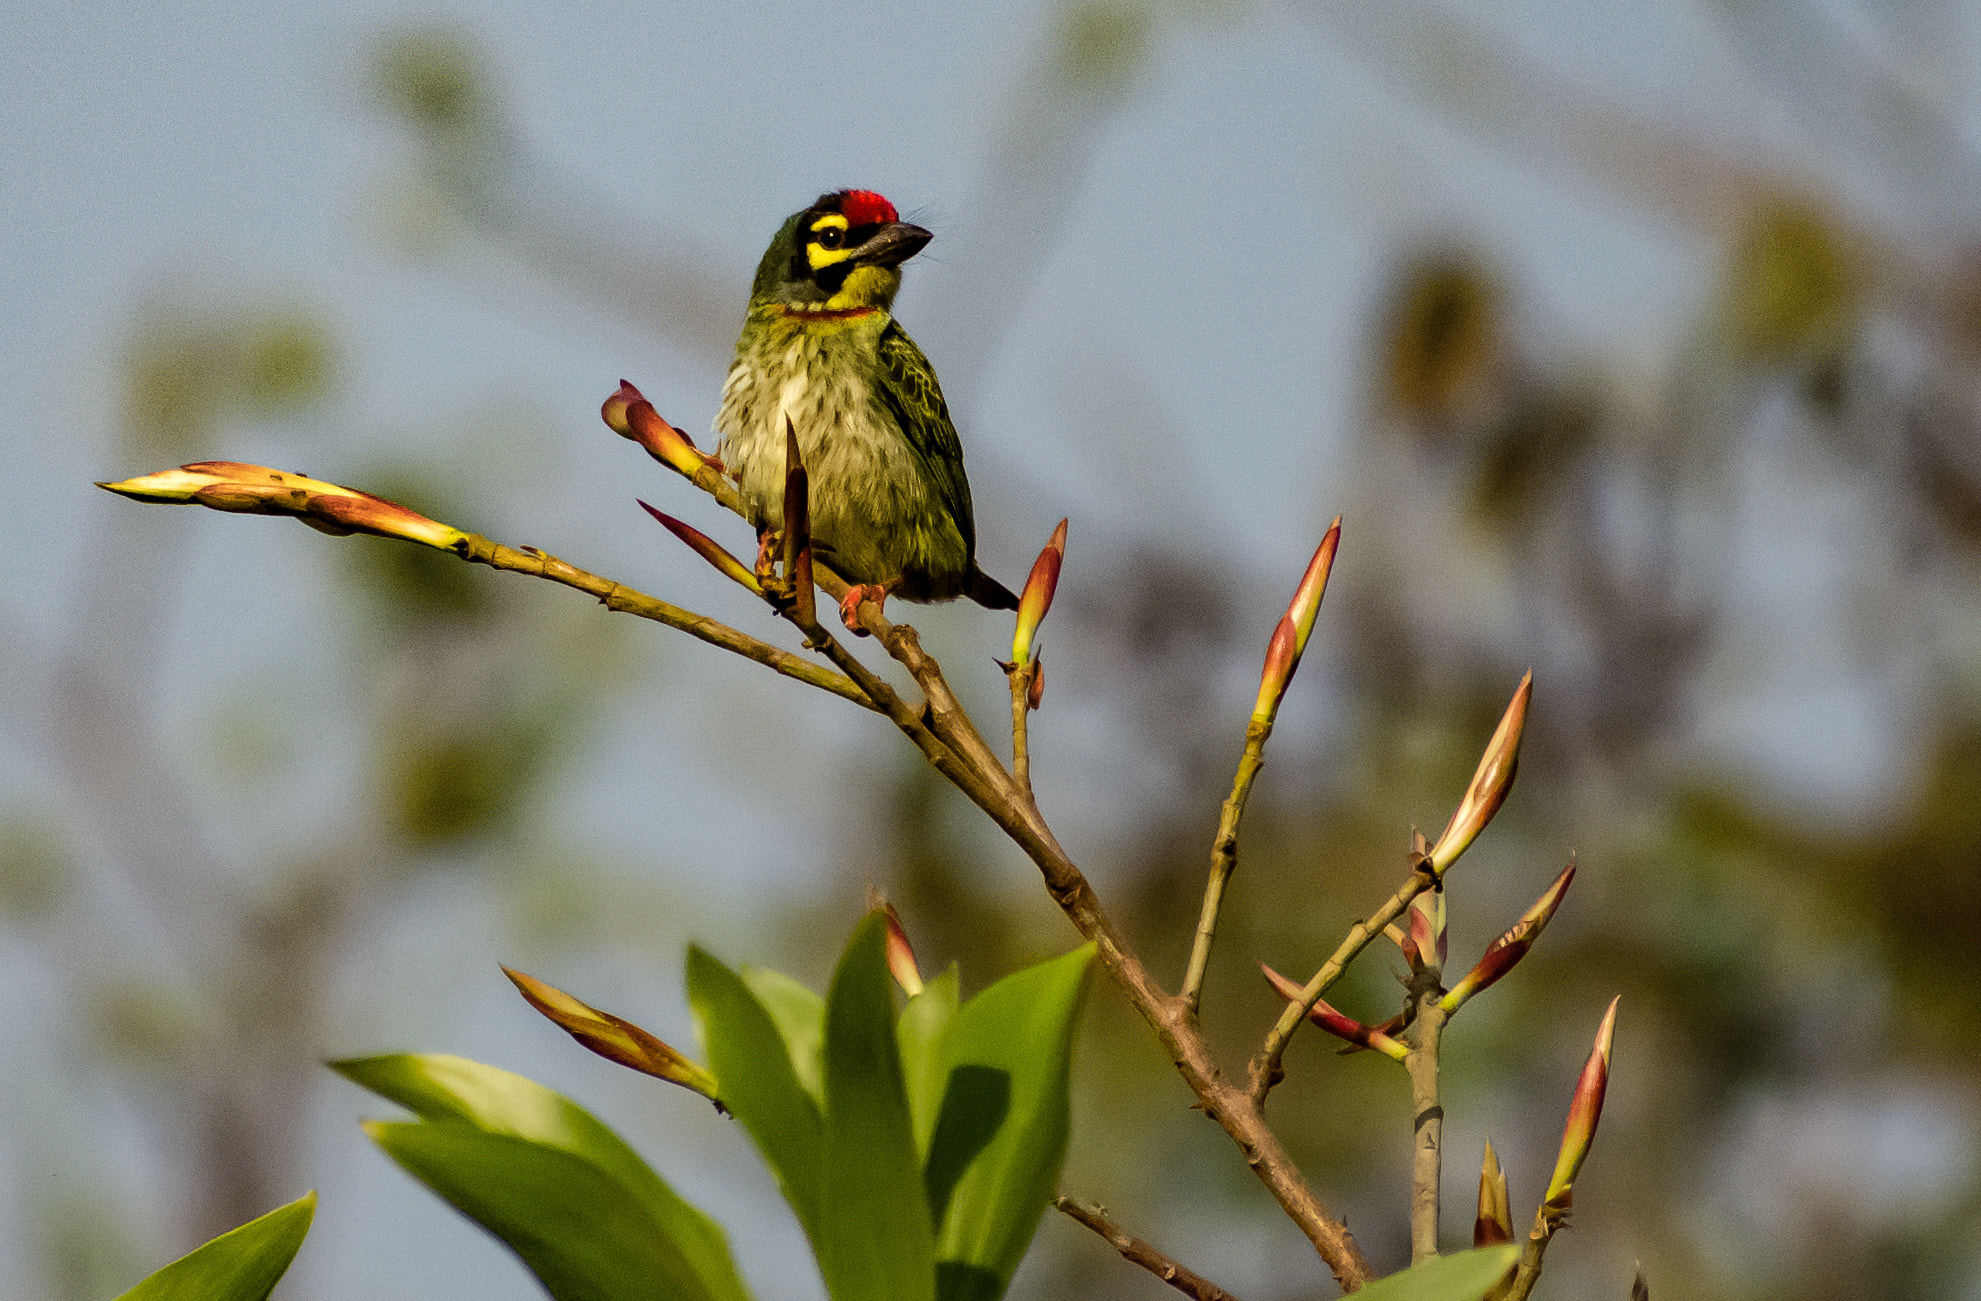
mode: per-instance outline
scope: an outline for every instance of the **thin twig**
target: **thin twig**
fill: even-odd
[[[1369,919],[1355,923],[1337,950],[1288,1004],[1249,1065],[1249,1095],[1252,1105],[1262,1108],[1269,1091],[1282,1079],[1282,1060],[1287,1044],[1313,1007],[1352,960],[1404,910],[1416,896],[1436,883],[1423,855],[1413,852],[1414,867],[1409,878]]]
[[[895,660],[904,666],[922,689],[928,703],[930,727],[942,740],[979,767],[987,778],[1015,796],[1020,788],[976,728],[948,684],[939,664],[922,648],[917,631],[910,625],[891,623],[872,601],[863,601],[856,611],[860,620]],[[822,571],[819,582],[836,599],[844,599],[843,580],[836,573]]]
[[[1172,1260],[1146,1241],[1127,1232],[1100,1207],[1084,1204],[1063,1194],[1055,1195],[1054,1206],[1074,1220],[1095,1232],[1126,1259],[1150,1272],[1172,1287],[1199,1301],[1238,1301],[1231,1294]]]
[[[880,708],[849,678],[801,656],[763,642],[715,620],[658,599],[614,581],[579,569],[545,552],[532,548],[512,548],[471,533],[464,558],[496,569],[544,578],[593,595],[610,609],[659,622],[714,645],[763,664],[781,674],[820,688],[871,710]]]
[[[1012,699],[1012,718],[1013,750],[1012,773],[1014,780],[1030,801],[1036,806],[1036,798],[1031,783],[1028,735],[1028,718],[1031,707],[1031,687],[1037,668],[1036,660],[1010,666],[1008,676]]]
[[[1411,1049],[1404,1061],[1412,1089],[1413,1143],[1413,1186],[1411,1208],[1412,1264],[1438,1255],[1443,1112],[1439,1087],[1439,1052],[1442,1029],[1447,1015],[1438,1003],[1443,993],[1436,967],[1420,967],[1411,980],[1410,1000],[1417,1013],[1411,1029]]]
[[[783,613],[806,637],[807,644],[827,655],[922,752],[932,765],[979,807],[989,807],[998,797],[979,773],[925,725],[922,712],[911,707],[883,680],[878,677],[843,644],[815,620],[805,622],[796,604]]]
[[[1550,1223],[1544,1215],[1537,1215],[1536,1222],[1523,1246],[1520,1257],[1512,1277],[1503,1286],[1503,1290],[1488,1294],[1492,1301],[1527,1301],[1541,1273],[1545,1251],[1558,1223]]]
[[[1224,889],[1237,864],[1238,830],[1253,782],[1263,766],[1262,749],[1272,730],[1272,722],[1254,717],[1248,724],[1244,746],[1231,792],[1221,807],[1220,820],[1211,853],[1211,864],[1200,913],[1200,917],[1180,995],[1193,1011],[1198,1009]]]

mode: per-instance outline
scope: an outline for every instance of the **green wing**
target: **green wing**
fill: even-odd
[[[896,321],[890,321],[879,339],[880,382],[878,392],[921,462],[943,508],[955,522],[969,552],[974,553],[974,523],[970,493],[964,469],[962,451],[934,370],[923,353]]]

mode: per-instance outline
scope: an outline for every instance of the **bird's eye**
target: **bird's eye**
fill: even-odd
[[[837,249],[843,244],[846,233],[844,229],[834,226],[828,226],[815,232],[815,242],[821,247],[828,250]]]

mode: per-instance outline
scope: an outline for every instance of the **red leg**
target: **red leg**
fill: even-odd
[[[858,607],[862,601],[871,600],[878,607],[883,606],[888,592],[888,584],[855,584],[850,587],[840,603],[841,618],[848,630],[859,636],[871,635],[859,622]]]

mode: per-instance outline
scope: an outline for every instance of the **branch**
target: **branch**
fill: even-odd
[[[1412,1264],[1438,1255],[1438,1241],[1443,1111],[1439,1092],[1439,1050],[1442,1029],[1447,1016],[1438,1001],[1442,994],[1434,968],[1424,968],[1412,980],[1411,998],[1418,1012],[1412,1027],[1412,1048],[1405,1061],[1412,1089],[1413,1141],[1413,1186],[1411,1208]]]
[[[1247,727],[1244,746],[1231,793],[1222,806],[1197,928],[1180,995],[1194,1013],[1198,1007],[1224,891],[1237,863],[1238,829],[1253,782],[1263,765],[1263,747],[1271,733],[1277,710],[1300,662],[1323,597],[1339,541],[1341,521],[1338,515],[1326,531],[1269,641],[1254,710]]]
[[[1262,748],[1271,731],[1272,723],[1255,718],[1248,724],[1244,746],[1231,792],[1221,806],[1219,824],[1212,846],[1210,870],[1202,901],[1199,920],[1180,995],[1195,1012],[1198,1008],[1224,889],[1237,864],[1238,830],[1254,779],[1263,766]]]
[[[1126,1259],[1152,1273],[1170,1286],[1199,1301],[1238,1301],[1231,1294],[1172,1260],[1146,1241],[1129,1234],[1107,1215],[1104,1209],[1079,1202],[1061,1193],[1055,1196],[1053,1204],[1059,1210],[1099,1235]]]
[[[1038,628],[1049,611],[1063,562],[1069,520],[1062,518],[1034,564],[1019,601],[1010,661],[1000,664],[1008,676],[1012,700],[1013,776],[1029,802],[1037,803],[1031,784],[1027,721],[1029,712],[1039,707],[1044,687],[1043,668],[1034,645]]]
[[[869,709],[876,707],[849,678],[704,616],[578,568],[536,548],[514,548],[432,520],[375,494],[260,466],[219,461],[198,463],[99,486],[137,501],[168,504],[194,504],[228,512],[294,516],[317,530],[335,535],[364,533],[416,542],[492,568],[544,578],[590,594],[610,609],[661,623]]]
[[[1350,962],[1405,909],[1416,896],[1437,883],[1423,850],[1422,837],[1418,836],[1418,847],[1412,850],[1412,873],[1400,888],[1367,920],[1356,922],[1335,952],[1286,1007],[1248,1067],[1249,1097],[1254,1106],[1262,1107],[1269,1092],[1283,1077],[1282,1058],[1295,1030]]]

